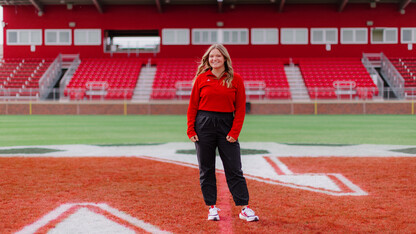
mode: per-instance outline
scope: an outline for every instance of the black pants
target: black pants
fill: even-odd
[[[226,140],[226,137],[232,127],[234,116],[233,118],[233,113],[226,113],[203,111],[198,111],[195,124],[195,129],[199,139],[199,141],[195,143],[199,165],[200,177],[200,182],[201,188],[206,205],[215,205],[217,198],[217,191],[215,169],[216,150],[217,146],[223,164],[228,187],[233,197],[234,201],[237,206],[248,205],[249,197],[246,181],[243,175],[241,162],[240,147],[238,141],[231,143]]]

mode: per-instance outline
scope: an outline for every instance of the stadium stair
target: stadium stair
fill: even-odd
[[[292,100],[310,100],[307,88],[306,87],[300,71],[299,67],[293,64],[292,65],[286,66],[284,67],[285,71],[288,81],[290,87],[290,91],[292,95]]]
[[[152,92],[152,88],[156,72],[156,67],[154,66],[143,66],[141,70],[139,78],[135,89],[133,94],[132,101],[146,101],[150,100]]]

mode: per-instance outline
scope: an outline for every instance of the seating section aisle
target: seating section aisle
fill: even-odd
[[[404,79],[405,83],[406,93],[408,95],[416,96],[416,57],[412,57],[408,58],[388,58],[400,73]]]
[[[138,79],[143,62],[141,59],[131,58],[125,58],[121,59],[113,58],[88,58],[81,60],[81,63],[68,84],[65,90],[64,94],[73,100],[92,99],[131,99]]]
[[[248,98],[257,98],[261,96],[269,98],[283,98],[285,99],[290,98],[290,94],[288,82],[284,71],[283,64],[280,60],[272,59],[245,59],[237,58],[233,60],[233,65],[234,71],[240,74],[243,78],[246,84],[246,91],[262,91],[259,89],[263,88],[262,94],[259,95],[259,92],[252,94],[248,93]],[[191,82],[195,75],[198,65],[198,61],[194,59],[159,59],[157,62],[157,70],[153,85],[152,99],[180,99],[189,97],[191,86]],[[261,85],[263,82],[265,87],[256,87]]]
[[[311,99],[331,99],[344,98],[349,99],[357,97],[361,99],[371,99],[373,96],[378,95],[378,89],[364,66],[359,58],[310,58],[306,59],[301,59],[299,64],[303,78]]]
[[[44,73],[48,68],[52,61],[53,60],[48,59],[32,58],[8,58],[0,61],[0,96],[26,97],[37,97],[39,93],[39,81]]]

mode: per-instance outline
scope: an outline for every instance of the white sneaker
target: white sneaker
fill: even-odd
[[[259,221],[259,217],[255,215],[255,212],[253,210],[248,207],[244,209],[240,212],[239,217],[241,219],[243,219],[249,222],[255,221]]]
[[[212,207],[210,207],[208,216],[208,220],[213,221],[218,221],[220,220],[220,216],[219,218],[218,212],[220,209],[214,206]]]

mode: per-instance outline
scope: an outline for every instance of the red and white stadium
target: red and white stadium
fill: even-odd
[[[155,113],[164,113],[163,109],[171,109],[154,107],[166,103],[174,109],[174,113],[184,114],[192,80],[201,56],[211,43],[225,44],[232,56],[234,69],[244,77],[251,113],[274,113],[283,114],[314,113],[318,102],[322,113],[373,113],[414,114],[413,100],[416,94],[416,59],[412,45],[416,42],[416,7],[408,0],[317,0],[313,1],[301,0],[139,0],[1,0],[4,13],[4,53],[0,68],[0,99],[34,103],[30,108],[30,114],[62,114],[62,110],[56,102],[81,103],[85,105],[97,105],[98,112],[105,113],[109,104],[134,106],[128,113],[139,114],[137,106],[151,106]],[[0,108],[4,114],[27,114],[28,108],[20,109],[9,103],[7,108]],[[63,114],[85,114],[79,107]],[[333,108],[325,104],[339,103],[340,108]],[[45,107],[44,102],[53,102]]]

